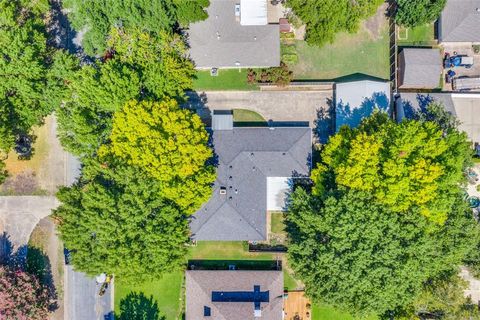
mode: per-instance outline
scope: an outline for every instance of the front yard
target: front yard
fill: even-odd
[[[210,70],[198,70],[196,77],[193,82],[193,89],[196,91],[221,90],[258,90],[258,86],[254,84],[249,84],[247,81],[247,69],[219,69],[217,76],[210,76]]]

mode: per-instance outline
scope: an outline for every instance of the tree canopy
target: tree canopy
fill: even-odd
[[[93,276],[103,272],[113,273],[124,281],[131,282],[136,281],[141,282],[149,278],[160,277],[163,273],[170,272],[183,265],[186,252],[185,244],[188,240],[189,231],[186,216],[175,204],[162,197],[160,183],[138,168],[117,162],[113,159],[95,159],[84,163],[83,175],[79,183],[70,188],[63,188],[57,195],[62,204],[54,213],[60,222],[59,227],[61,238],[72,253],[72,261],[76,269]]]
[[[287,0],[286,5],[293,9],[294,13],[306,24],[306,41],[310,44],[321,46],[334,40],[337,33],[343,31],[352,33],[357,31],[361,20],[374,15],[377,9],[384,1],[380,0],[363,0],[359,1],[341,0]]]
[[[396,20],[397,24],[402,25],[408,27],[413,27],[423,25],[427,23],[431,23],[435,21],[440,15],[446,3],[446,0],[398,0],[397,2],[398,10],[396,16]]]
[[[59,121],[59,136],[63,146],[70,152],[81,157],[95,153],[100,145],[108,139],[111,130],[113,114],[124,106],[126,102],[136,99],[160,100],[167,96],[182,99],[185,89],[192,87],[192,78],[195,72],[192,63],[185,56],[186,48],[179,35],[161,33],[158,38],[153,38],[149,33],[133,30],[113,29],[108,44],[111,49],[111,54],[108,58],[98,61],[92,65],[84,65],[69,81],[69,95],[57,113]]]
[[[363,122],[358,128],[353,129],[347,126],[342,127],[338,133],[332,137],[322,153],[322,161],[312,173],[312,178],[315,183],[314,194],[321,195],[327,191],[341,187],[373,193],[377,201],[387,206],[394,212],[404,213],[414,207],[418,207],[421,214],[440,224],[444,222],[455,200],[455,196],[461,192],[461,184],[464,180],[463,172],[470,162],[471,156],[471,149],[465,133],[461,133],[455,129],[450,129],[446,135],[437,123],[432,121],[405,121],[399,124],[389,120],[387,114],[377,113]]]
[[[450,271],[458,266],[466,252],[471,249],[469,239],[478,232],[471,216],[461,198],[457,204],[462,209],[450,216],[446,225],[429,230],[433,226],[426,218],[414,211],[401,215],[391,211],[388,207],[378,203],[370,193],[363,191],[350,190],[340,194],[329,196],[323,201],[311,197],[300,187],[293,195],[289,214],[287,216],[287,230],[290,236],[289,259],[295,273],[305,284],[307,294],[315,300],[325,302],[359,315],[375,314],[383,315],[412,303],[416,295],[420,293],[424,282],[428,279]]]
[[[70,9],[69,18],[74,28],[79,32],[84,32],[82,44],[86,53],[92,55],[103,54],[108,47],[107,40],[111,29],[115,27],[135,28],[156,34],[163,31],[172,31],[177,25],[181,26],[185,26],[192,22],[205,19],[208,16],[204,10],[209,4],[209,0],[93,0],[68,0],[64,2],[64,7]]]
[[[211,149],[207,145],[209,137],[199,117],[188,110],[180,109],[176,101],[171,99],[165,99],[160,102],[141,102],[131,101],[120,111],[115,113],[112,132],[110,138],[110,143],[102,146],[99,151],[100,155],[110,154],[126,161],[127,164],[143,168],[148,175],[162,183],[162,193],[164,197],[173,201],[182,208],[192,212],[199,208],[211,196],[211,185],[215,179],[213,166],[205,166],[206,162],[213,156]]]
[[[0,265],[0,315],[1,319],[10,320],[26,319],[37,320],[43,320],[48,318],[48,308],[50,304],[48,290],[40,284],[39,280],[34,276],[21,270],[14,270]]]
[[[44,16],[48,8],[48,2],[44,0],[39,1],[9,0],[0,0],[0,57],[0,75],[2,79],[0,83],[0,151],[7,153],[13,146],[18,135],[28,134],[32,126],[40,124],[45,116],[51,113],[60,103],[65,93],[64,73],[68,71],[68,64],[72,61],[66,54],[48,47],[44,21]]]

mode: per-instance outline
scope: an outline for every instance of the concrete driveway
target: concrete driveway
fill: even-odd
[[[188,93],[189,99],[187,106],[195,110],[203,118],[208,118],[211,110],[249,109],[258,113],[263,116],[266,120],[272,120],[276,122],[308,122],[311,128],[315,128],[318,117],[318,112],[322,110],[328,110],[333,96],[333,90],[322,90],[316,91],[310,90],[282,91],[218,91],[192,92]]]
[[[66,319],[73,320],[113,320],[113,281],[103,296],[99,296],[100,285],[96,284],[95,279],[89,278],[83,273],[74,271],[72,266],[66,266],[65,271],[65,311]]]

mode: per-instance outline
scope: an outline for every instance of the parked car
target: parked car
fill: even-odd
[[[468,56],[464,55],[458,55],[450,56],[446,53],[445,60],[445,68],[449,68],[460,67],[470,68],[473,66],[474,62],[473,57]]]

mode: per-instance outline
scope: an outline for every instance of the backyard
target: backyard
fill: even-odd
[[[434,24],[427,24],[425,25],[419,26],[412,28],[399,27],[397,35],[398,45],[401,46],[433,46],[437,44],[434,33]]]
[[[294,78],[297,80],[307,79],[324,80],[332,80],[340,78],[353,78],[364,75],[384,79],[388,79],[389,75],[389,38],[388,33],[387,20],[384,14],[385,10],[383,5],[378,11],[376,15],[365,21],[360,27],[358,32],[354,34],[344,33],[339,33],[333,43],[320,47],[308,45],[305,41],[282,41],[282,52],[292,51],[292,48],[288,49],[284,47],[290,43],[290,47],[294,46],[298,62],[289,64],[290,69],[294,72]]]

